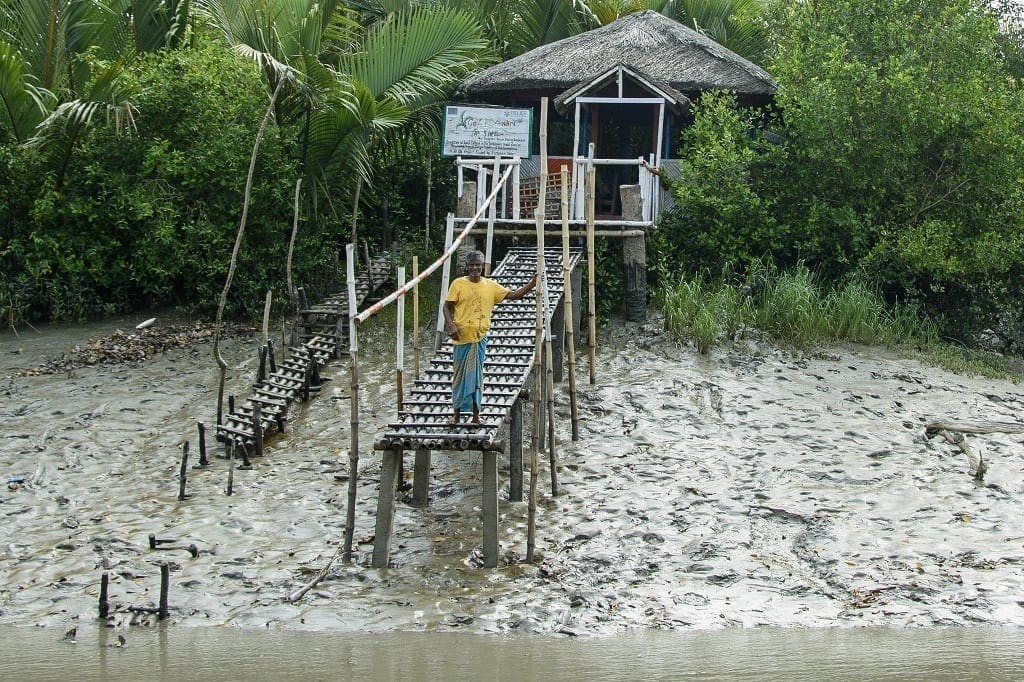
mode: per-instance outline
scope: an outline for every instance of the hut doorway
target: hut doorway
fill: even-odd
[[[649,159],[656,154],[660,106],[653,103],[624,104],[614,103],[593,103],[584,108],[587,121],[585,128],[588,134],[582,142],[585,150],[593,141],[596,159]],[[608,164],[599,166],[596,173],[596,211],[600,217],[617,217],[621,215],[618,188],[623,185],[634,185],[640,182],[639,165],[614,165]]]

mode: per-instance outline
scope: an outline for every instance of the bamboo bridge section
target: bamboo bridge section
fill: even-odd
[[[249,455],[262,456],[264,438],[274,432],[284,433],[288,407],[297,400],[308,401],[311,392],[319,390],[321,383],[320,371],[328,362],[339,357],[348,340],[348,295],[345,291],[330,295],[324,302],[311,306],[305,302],[305,295],[300,291],[300,307],[296,322],[299,345],[289,348],[286,358],[279,364],[275,361],[273,345],[270,341],[260,349],[260,366],[249,397],[236,407],[233,397],[229,400],[229,412],[216,429],[216,440],[223,443],[227,452],[234,448],[239,449],[246,466]],[[365,304],[383,285],[391,280],[391,263],[388,257],[374,259],[356,278],[356,299],[357,307]]]
[[[510,497],[514,502],[522,499],[523,462],[522,451],[522,397],[535,363],[537,287],[519,301],[503,301],[494,307],[487,346],[487,358],[484,366],[480,425],[468,423],[469,415],[463,415],[464,421],[452,425],[452,344],[447,340],[403,400],[397,421],[388,424],[375,444],[375,449],[383,451],[372,566],[383,568],[389,565],[395,501],[404,450],[415,450],[413,505],[427,506],[431,450],[477,450],[483,454],[483,550],[484,566],[497,566],[498,544],[497,453],[506,451],[506,445],[498,438],[503,426],[508,425],[510,466]],[[511,249],[489,276],[511,290],[519,289],[532,278],[537,268],[537,248],[516,247]],[[544,249],[549,314],[561,309],[564,297],[563,250],[561,246]],[[582,249],[573,247],[570,251],[569,264],[573,282],[578,282],[579,265],[583,258]]]

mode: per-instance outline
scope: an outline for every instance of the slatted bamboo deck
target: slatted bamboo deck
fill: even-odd
[[[345,291],[330,295],[323,303],[312,306],[303,305],[297,316],[297,335],[301,343],[288,349],[287,357],[278,364],[274,360],[273,346],[269,343],[260,350],[260,371],[253,385],[252,394],[232,409],[216,430],[216,439],[224,444],[226,452],[233,445],[247,455],[262,455],[263,438],[275,432],[284,433],[289,405],[298,400],[306,401],[321,386],[320,370],[332,360],[338,358],[348,342],[348,297]],[[358,307],[363,306],[391,277],[390,258],[378,258],[372,262],[369,274],[365,268],[356,278],[356,296]],[[269,372],[264,371],[265,364],[269,361]],[[260,428],[256,428],[257,412]]]
[[[499,303],[493,310],[484,371],[480,425],[467,423],[468,414],[460,424],[450,425],[453,410],[451,401],[452,345],[448,340],[415,382],[403,404],[397,421],[388,423],[374,447],[383,452],[373,565],[379,567],[388,566],[399,465],[404,450],[415,450],[414,502],[426,505],[431,450],[479,450],[484,454],[484,564],[494,566],[497,560],[496,453],[507,448],[498,438],[503,425],[509,424],[510,471],[513,479],[522,480],[521,397],[534,367],[537,288],[523,299]],[[531,279],[536,271],[537,249],[520,247],[512,249],[489,276],[513,291]],[[564,296],[563,253],[561,247],[545,249],[549,311],[558,310]],[[570,250],[570,270],[575,271],[583,257],[582,249],[574,248]]]

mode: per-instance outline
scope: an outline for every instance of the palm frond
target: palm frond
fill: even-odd
[[[0,108],[6,124],[15,140],[19,143],[25,142],[50,111],[55,101],[54,95],[47,90],[34,86],[34,76],[25,73],[25,65],[18,52],[6,42],[0,42]]]
[[[518,14],[516,22],[512,25],[509,40],[509,50],[511,55],[518,55],[542,45],[574,35],[590,27],[595,20],[593,13],[588,13],[582,4],[578,6],[571,0],[521,0],[517,6]]]
[[[444,98],[461,78],[484,63],[488,45],[477,22],[463,12],[446,8],[418,8],[407,16],[394,18],[383,24],[371,33],[359,54],[343,60],[340,65],[341,69],[366,85],[376,97],[386,96],[411,109]]]
[[[96,114],[102,112],[105,116],[105,122],[113,128],[117,134],[132,135],[135,130],[134,115],[135,109],[131,102],[134,93],[120,77],[124,69],[124,63],[119,61],[110,64],[96,75],[89,91],[85,96],[61,103],[52,112],[36,129],[36,133],[27,143],[37,145],[45,143],[58,131],[64,131],[69,139],[74,139],[78,130],[92,125]]]

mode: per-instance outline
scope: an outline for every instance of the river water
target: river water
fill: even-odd
[[[964,456],[942,439],[926,439],[923,426],[934,419],[1015,422],[1024,404],[1024,391],[1010,382],[953,375],[876,348],[847,347],[796,355],[749,341],[701,355],[670,343],[656,319],[641,328],[615,325],[600,331],[595,386],[582,357],[579,376],[580,440],[571,443],[566,396],[557,399],[560,496],[549,496],[546,465],[539,480],[538,563],[525,564],[527,505],[507,502],[507,471],[501,472],[500,536],[503,560],[497,570],[480,569],[480,462],[475,453],[435,453],[430,508],[397,505],[392,569],[370,570],[379,464],[370,444],[395,411],[392,331],[372,324],[361,332],[360,451],[356,562],[334,565],[327,578],[294,605],[284,601],[332,558],[343,536],[349,441],[348,367],[336,361],[319,396],[292,410],[287,434],[272,439],[252,471],[235,471],[233,495],[226,496],[227,464],[223,457],[190,474],[187,501],[177,501],[180,443],[187,438],[196,454],[196,422],[214,423],[217,376],[208,342],[124,364],[15,376],[118,329],[131,333],[137,319],[0,335],[0,471],[9,483],[0,490],[0,650],[21,679],[48,660],[103,664],[112,677],[122,676],[118,661],[148,660],[168,677],[184,665],[204,665],[211,680],[304,661],[312,677],[333,677],[338,665],[361,676],[420,676],[471,672],[478,663],[498,678],[549,670],[608,676],[643,654],[643,668],[662,670],[665,678],[757,671],[772,679],[818,676],[830,664],[838,677],[884,677],[917,669],[923,677],[1021,678],[1024,463],[1019,435],[967,436],[991,467],[984,483],[973,482]],[[229,392],[244,396],[257,368],[256,338],[225,341]],[[159,625],[127,608],[155,604],[163,561],[171,562],[170,620]],[[109,573],[114,614],[102,628],[95,620],[100,573]],[[149,550],[148,534],[175,541]],[[75,645],[62,639],[76,627]]]

